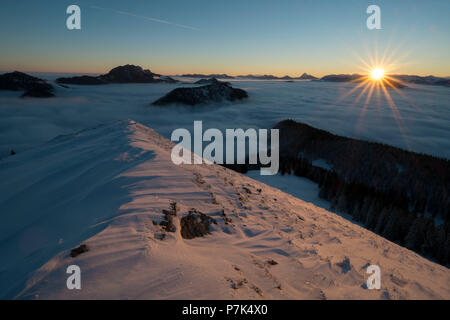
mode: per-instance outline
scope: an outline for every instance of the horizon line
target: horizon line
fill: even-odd
[[[287,77],[296,78],[301,76],[305,74],[319,78],[330,75],[352,75],[356,74],[360,75],[364,75],[364,73],[358,72],[348,72],[344,73],[340,72],[334,72],[326,73],[322,75],[317,75],[307,72],[301,72],[296,75],[284,74],[278,75],[270,73],[250,73],[232,74],[224,72],[210,72],[206,73],[198,72],[189,72],[173,74],[165,74],[157,72],[150,71],[165,76],[179,77],[190,74],[195,74],[207,76],[216,75],[225,75],[233,77],[252,76],[273,76],[278,78]],[[60,74],[100,75],[105,74],[115,67],[113,67],[108,70],[103,72],[95,72],[53,71],[22,70],[13,68],[9,69],[0,69],[0,73],[7,73],[16,71],[25,73]],[[428,73],[388,73],[393,76],[398,75],[420,76],[423,77],[431,76],[443,78],[450,78],[450,76],[439,75]],[[144,69],[152,69],[140,66]]]

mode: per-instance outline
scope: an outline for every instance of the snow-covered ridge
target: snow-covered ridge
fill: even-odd
[[[379,299],[450,298],[450,274],[449,269],[429,261],[327,211],[225,168],[214,165],[174,165],[170,159],[171,143],[153,130],[130,120],[111,123],[70,135],[60,136],[40,147],[15,155],[0,163],[0,298],[37,298],[214,299],[228,298],[235,299]],[[192,207],[216,220],[211,229],[211,234],[201,238],[185,239],[180,234],[180,221]],[[367,277],[365,268],[372,263],[381,267],[381,290],[368,290],[365,286]],[[68,290],[66,286],[66,268],[73,263],[81,267],[81,290]],[[167,232],[158,224],[166,218],[162,210],[168,210],[171,202],[177,202],[178,212],[174,218],[175,232]],[[87,244],[90,250],[74,258],[70,257],[70,250],[82,243]]]

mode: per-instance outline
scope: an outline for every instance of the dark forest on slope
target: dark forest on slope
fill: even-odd
[[[383,144],[343,137],[290,120],[285,120],[278,123],[274,128],[280,129],[280,173],[305,177],[319,184],[319,196],[331,202],[331,209],[351,214],[354,220],[362,223],[369,229],[388,239],[435,260],[444,265],[450,265],[450,215],[449,211],[450,199],[449,195],[450,185],[450,160],[412,152]],[[332,170],[312,165],[313,160],[325,160]],[[241,172],[255,168],[255,166],[238,165],[229,167]]]
[[[449,195],[450,185],[450,161],[432,156],[410,152],[387,145],[343,137],[296,122],[288,120],[279,123],[274,127],[280,129],[280,170],[282,174],[286,173],[306,177],[319,184],[320,192],[319,196],[331,202],[333,209],[351,214],[354,220],[361,222],[369,229],[412,250],[445,264],[450,264],[450,216],[449,211],[450,199]],[[313,166],[312,161],[316,159],[323,159],[332,167],[333,171]],[[435,218],[444,222],[436,226]]]

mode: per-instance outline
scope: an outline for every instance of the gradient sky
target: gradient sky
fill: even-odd
[[[333,73],[362,72],[357,67],[362,65],[357,56],[369,61],[369,56],[383,55],[384,50],[399,61],[391,72],[425,75],[450,76],[450,1],[378,0],[374,1],[356,0],[297,0],[293,1],[235,0],[220,1],[216,0],[149,0],[137,1],[99,0],[93,1],[1,0],[0,21],[0,71],[18,70],[23,71],[103,73],[115,66],[130,63],[139,65],[161,74],[204,73],[299,75],[305,72],[318,76]],[[66,9],[71,3],[81,6],[82,30],[69,31],[66,27]],[[381,7],[382,30],[368,30],[366,26],[366,9],[372,3]],[[153,19],[165,20],[169,23],[158,22]]]

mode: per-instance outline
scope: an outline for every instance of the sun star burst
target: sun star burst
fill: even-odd
[[[380,68],[376,68],[372,70],[370,75],[373,80],[381,80],[384,76],[384,70]]]
[[[392,96],[393,92],[413,106],[416,107],[414,103],[400,89],[406,85],[402,81],[393,75],[392,72],[397,69],[399,65],[398,61],[393,61],[395,50],[388,55],[389,50],[387,47],[380,60],[377,55],[373,58],[369,53],[369,59],[366,61],[358,55],[356,55],[361,64],[355,66],[362,71],[356,79],[352,81],[355,85],[342,94],[337,100],[338,103],[356,92],[357,94],[351,106],[355,105],[362,99],[364,99],[360,115],[355,128],[357,132],[359,131],[368,108],[375,96],[380,111],[384,111],[382,107],[382,100],[379,98],[383,98],[386,104],[390,110],[404,140],[408,146],[406,131],[406,127],[398,109]]]

